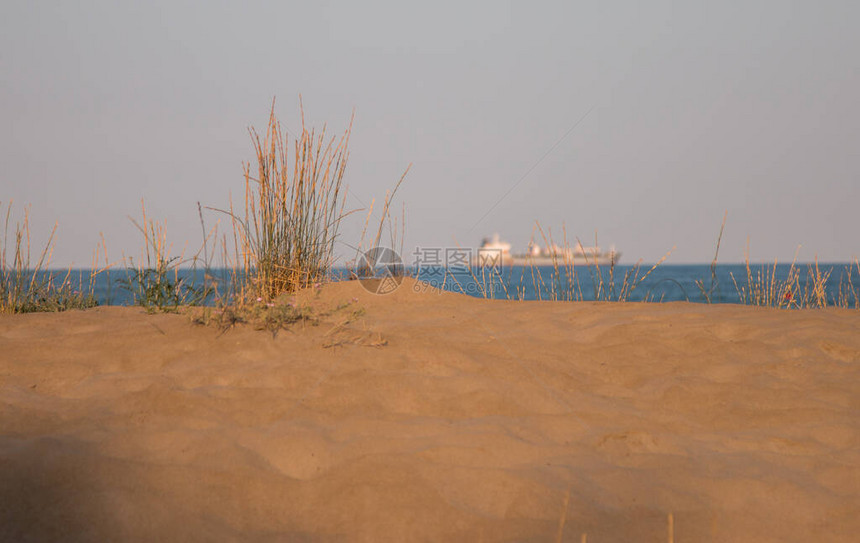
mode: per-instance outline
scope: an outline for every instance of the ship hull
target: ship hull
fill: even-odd
[[[553,257],[549,256],[514,255],[497,255],[487,256],[481,255],[473,261],[473,265],[482,266],[556,266],[560,267],[593,265],[600,266],[610,266],[618,263],[621,253],[602,253],[598,255],[569,255]]]

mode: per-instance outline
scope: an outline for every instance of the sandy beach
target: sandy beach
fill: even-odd
[[[192,324],[189,315],[147,314],[139,308],[107,307],[59,314],[0,315],[0,541],[530,541],[649,542],[667,541],[671,514],[674,541],[806,541],[851,542],[860,539],[860,312],[838,309],[791,311],[731,305],[513,302],[481,300],[435,290],[408,279],[393,295],[375,296],[354,282],[325,285],[319,293],[302,293],[306,302],[323,306],[348,301],[363,313],[350,322],[337,312],[315,326],[299,323],[275,335],[243,325],[226,331]]]

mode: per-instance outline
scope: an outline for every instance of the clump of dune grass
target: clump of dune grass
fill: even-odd
[[[232,241],[226,235],[219,241],[227,288],[217,290],[213,307],[203,308],[195,313],[192,320],[197,324],[215,326],[223,332],[240,325],[276,334],[297,324],[316,326],[326,317],[349,306],[352,302],[342,304],[332,309],[316,303],[298,303],[296,293],[303,289],[311,289],[318,295],[323,284],[329,280],[334,258],[333,253],[341,222],[349,213],[344,212],[346,191],[343,180],[348,159],[348,146],[353,120],[339,139],[327,137],[325,125],[320,132],[306,127],[302,108],[300,133],[296,136],[290,133],[276,117],[273,102],[266,129],[261,135],[253,127],[249,129],[256,161],[244,164],[245,195],[243,212],[235,209],[231,200],[229,209],[208,208],[228,215],[232,223]]]
[[[799,246],[786,274],[778,273],[779,262],[775,259],[771,265],[763,263],[757,267],[750,264],[750,244],[748,238],[744,251],[744,276],[737,278],[730,274],[740,304],[769,307],[800,309],[805,308],[822,308],[830,306],[860,309],[860,288],[855,287],[853,278],[854,270],[860,275],[860,261],[855,257],[854,261],[845,266],[840,275],[839,284],[834,294],[828,294],[828,283],[834,270],[833,267],[825,268],[819,264],[817,257],[813,262],[806,265],[805,274],[803,266],[798,263]],[[710,267],[710,280],[699,279],[695,281],[704,301],[708,303],[721,299],[716,271],[718,257],[727,217],[727,211],[723,219],[717,240],[715,254]]]
[[[750,263],[749,238],[744,250],[745,276],[740,282],[730,273],[740,303],[746,305],[778,307],[803,307],[809,299],[800,292],[800,273],[797,264],[798,249],[788,271],[787,277],[783,278],[777,276],[778,261],[774,259],[773,266],[762,264],[755,272]],[[826,281],[826,277],[818,286],[824,288]]]
[[[325,126],[319,133],[306,128],[302,109],[301,133],[292,140],[275,115],[273,102],[266,131],[261,135],[252,127],[250,133],[256,156],[255,164],[244,164],[245,190],[244,217],[239,217],[232,209],[228,212],[233,221],[237,258],[241,263],[237,279],[241,279],[241,285],[235,294],[238,298],[253,300],[260,298],[269,302],[284,293],[289,293],[327,280],[333,261],[333,249],[344,214],[345,194],[343,180],[348,158],[348,144],[353,120],[339,139],[327,138]]]
[[[231,200],[229,209],[207,208],[226,214],[232,221],[232,241],[225,234],[220,241],[220,253],[224,262],[225,288],[215,292],[214,307],[201,308],[193,317],[194,323],[215,326],[225,331],[240,324],[275,334],[298,324],[316,326],[329,316],[342,311],[355,301],[328,308],[317,302],[298,304],[299,290],[310,289],[318,295],[323,284],[330,280],[335,248],[341,222],[350,213],[344,211],[346,190],[343,181],[348,158],[348,145],[353,119],[340,138],[327,138],[325,126],[320,132],[306,128],[302,109],[301,133],[292,135],[276,117],[273,104],[265,132],[259,133],[253,128],[249,129],[255,153],[256,162],[244,164],[245,197],[243,214],[235,209]],[[379,230],[372,243],[377,246],[384,225],[390,221],[389,206],[395,189],[387,195]]]
[[[177,256],[171,256],[171,248],[167,240],[166,224],[148,218],[143,200],[141,200],[142,222],[138,223],[134,218],[129,218],[144,238],[144,248],[140,258],[136,264],[132,256],[127,258],[126,277],[118,281],[121,288],[129,293],[133,304],[143,307],[149,312],[176,312],[180,307],[204,304],[214,293],[214,285],[207,282],[208,272],[208,262],[203,261],[204,269],[203,284],[197,284],[195,278],[200,262],[200,252],[206,248],[213,233],[205,237],[201,249],[193,256],[186,259],[183,252]]]
[[[731,274],[740,304],[795,309],[835,307],[860,309],[860,289],[854,285],[853,276],[855,272],[860,276],[860,262],[855,258],[853,262],[845,265],[840,275],[839,283],[834,293],[829,294],[828,285],[834,270],[833,266],[827,267],[821,265],[816,257],[813,262],[806,264],[805,274],[802,266],[797,261],[797,251],[785,277],[777,274],[778,261],[774,260],[773,264],[761,264],[757,269],[750,264],[749,249],[749,240],[745,252],[745,276],[739,280]]]
[[[6,211],[2,244],[0,248],[0,313],[56,312],[74,309],[85,309],[98,305],[94,292],[96,277],[110,266],[98,269],[98,246],[94,254],[92,271],[85,283],[82,274],[78,274],[76,282],[70,266],[64,273],[51,270],[50,265],[57,225],[55,224],[44,247],[35,263],[30,261],[31,247],[29,220],[29,208],[25,208],[23,222],[15,223],[14,232],[10,243],[10,223],[12,211],[12,202],[8,202]]]

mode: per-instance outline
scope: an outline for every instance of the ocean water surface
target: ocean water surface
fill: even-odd
[[[664,302],[685,301],[701,303],[743,303],[745,294],[755,290],[755,285],[774,284],[778,287],[771,295],[786,300],[791,296],[812,295],[816,277],[827,276],[824,293],[828,305],[848,305],[856,308],[860,294],[860,271],[855,264],[830,263],[814,265],[797,264],[793,272],[790,264],[751,266],[749,272],[744,264],[719,264],[713,268],[707,264],[663,264],[651,270],[651,266],[617,265],[613,267],[576,266],[573,271],[545,266],[513,266],[493,270],[489,268],[470,268],[450,269],[438,268],[406,269],[407,273],[437,288],[478,297],[531,300],[615,300]],[[134,303],[131,295],[121,284],[129,276],[121,269],[97,275],[94,282],[96,297],[100,305],[128,305]],[[180,270],[179,278],[189,285],[215,284],[222,295],[228,291],[230,276],[226,269],[213,269],[205,276],[202,270]],[[71,279],[85,288],[92,274],[91,270],[73,270]],[[345,268],[336,268],[331,272],[335,279],[344,280],[350,276]],[[789,293],[785,283],[792,273],[796,274]],[[65,272],[54,272],[57,277],[65,276]]]
[[[857,266],[843,263],[807,265],[750,266],[749,271],[744,264],[721,264],[662,265],[652,269],[652,265],[618,265],[611,267],[577,266],[572,271],[545,266],[538,267],[520,266],[501,268],[498,272],[490,273],[480,269],[464,270],[446,274],[444,270],[422,270],[417,277],[440,288],[482,297],[534,300],[615,300],[665,302],[685,301],[703,303],[742,303],[752,295],[769,293],[760,292],[762,286],[773,285],[771,296],[786,300],[812,294],[816,278],[827,277],[824,291],[830,306],[845,300],[855,307],[860,296],[860,271]]]

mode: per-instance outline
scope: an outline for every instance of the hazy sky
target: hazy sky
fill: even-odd
[[[655,261],[674,245],[671,262],[710,262],[724,211],[729,212],[720,261],[740,261],[749,236],[753,261],[790,259],[801,244],[801,259],[847,260],[860,254],[860,2],[847,2],[347,2],[41,2],[5,0],[0,9],[0,200],[30,205],[34,242],[43,241],[55,221],[59,222],[53,264],[86,266],[103,231],[111,260],[138,254],[143,243],[127,216],[137,215],[143,197],[151,216],[165,220],[175,251],[201,243],[196,201],[219,208],[243,195],[242,163],[254,157],[247,128],[264,126],[273,95],[279,117],[293,131],[298,127],[298,94],[302,94],[308,124],[343,131],[354,108],[356,113],[346,180],[351,191],[348,208],[360,208],[392,187],[410,162],[413,166],[397,202],[406,204],[406,246],[474,246],[493,231],[524,249],[536,220],[558,233],[565,224],[569,235],[617,247],[624,263]],[[347,223],[342,240],[355,244],[362,220]],[[510,194],[476,224],[508,190]]]

